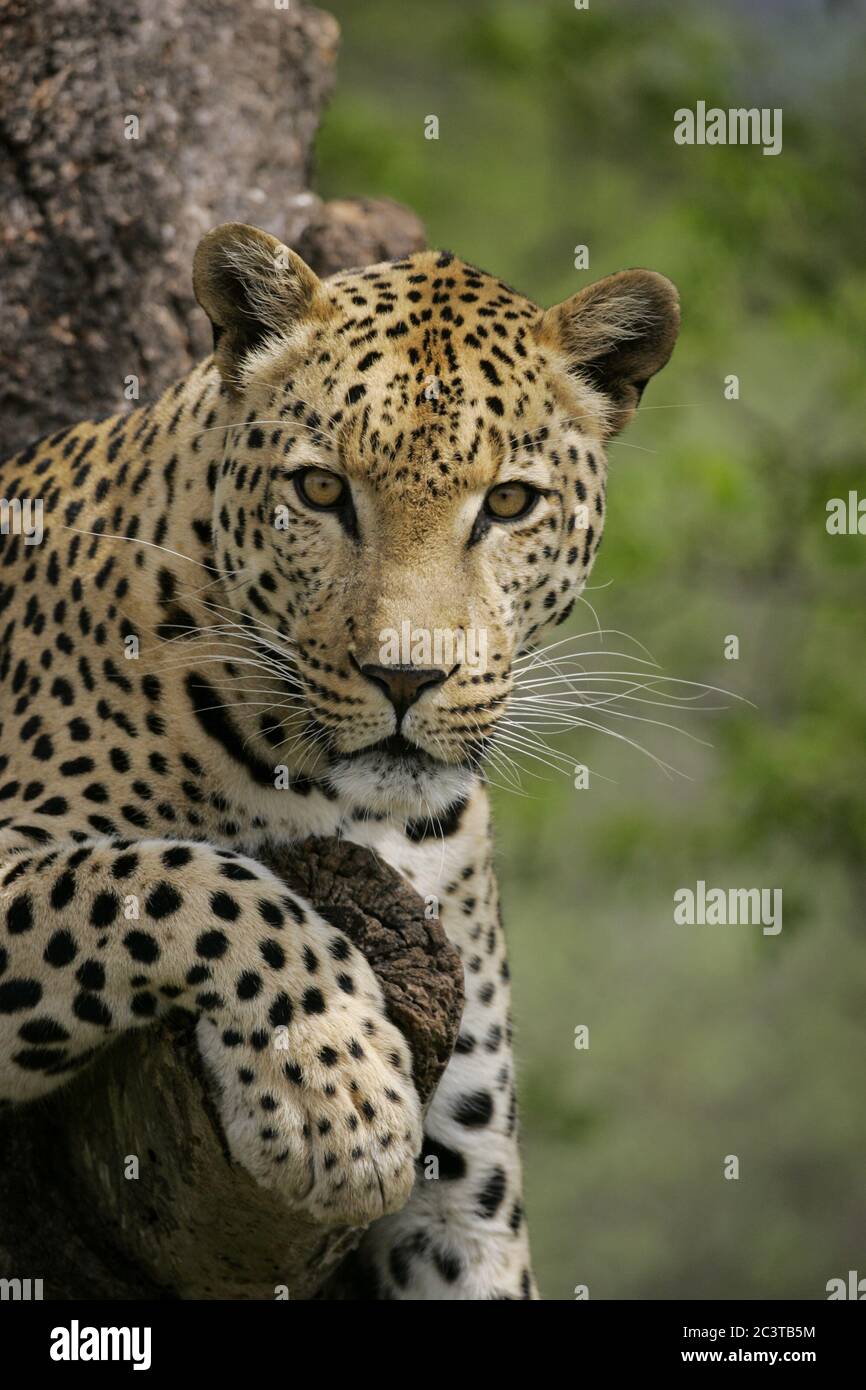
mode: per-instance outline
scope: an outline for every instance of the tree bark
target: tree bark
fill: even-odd
[[[0,286],[0,457],[79,419],[103,416],[130,406],[124,387],[135,377],[141,399],[153,399],[210,350],[208,327],[193,299],[189,272],[198,236],[223,220],[251,221],[298,248],[319,273],[405,254],[425,244],[423,229],[412,213],[387,200],[323,202],[309,191],[312,140],[334,75],[339,27],[329,15],[296,3],[284,10],[267,0],[69,0],[60,9],[20,0],[0,0]],[[123,1038],[82,1076],[47,1101],[4,1113],[0,1125],[0,1278],[43,1278],[45,1298],[271,1298],[283,1286],[291,1297],[340,1296],[339,1266],[361,1232],[326,1230],[282,1209],[230,1160],[192,1033],[165,1027]],[[451,1054],[462,1009],[462,968],[457,954],[407,883],[369,852],[344,842],[316,841],[269,852],[271,866],[359,944],[381,979],[391,1015],[413,1047],[417,1088],[428,1098]],[[125,1177],[132,1155],[139,1161],[138,1179]]]
[[[127,378],[136,377],[141,399],[152,399],[210,351],[210,327],[193,301],[191,259],[200,235],[222,221],[253,222],[300,250],[320,273],[403,254],[424,244],[423,228],[413,214],[385,201],[324,203],[309,191],[313,138],[334,77],[339,31],[332,16],[294,1],[278,10],[273,0],[66,0],[62,6],[33,4],[31,0],[0,0],[0,270],[3,279],[0,306],[0,458],[76,420],[107,415],[129,406]]]

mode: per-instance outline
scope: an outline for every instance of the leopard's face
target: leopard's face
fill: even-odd
[[[196,287],[217,328],[217,360],[232,386],[238,427],[231,431],[214,499],[215,536],[220,567],[239,578],[233,601],[259,634],[263,659],[285,679],[284,700],[263,717],[262,738],[329,782],[349,803],[372,812],[439,815],[465,794],[508,704],[514,659],[545,625],[566,618],[590,571],[604,527],[605,440],[633,407],[649,369],[616,378],[607,359],[626,312],[670,352],[675,299],[667,281],[640,271],[624,277],[612,303],[585,302],[583,327],[601,350],[593,355],[574,330],[574,302],[546,313],[499,281],[448,255],[432,252],[320,282],[298,258],[256,232],[239,246],[239,229],[219,230],[197,270]],[[250,341],[249,320],[259,315],[263,331]],[[243,318],[231,318],[247,289]]]

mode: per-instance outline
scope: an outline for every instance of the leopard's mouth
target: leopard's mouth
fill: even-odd
[[[409,770],[431,770],[436,767],[445,767],[445,763],[405,737],[402,733],[397,732],[375,742],[342,755],[350,760],[362,757],[377,756],[405,765]]]
[[[416,817],[420,814],[440,815],[468,794],[473,774],[469,764],[445,763],[401,734],[397,733],[350,752],[332,754],[326,777],[332,789],[353,805],[378,814]]]

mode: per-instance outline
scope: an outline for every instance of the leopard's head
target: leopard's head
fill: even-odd
[[[323,777],[351,804],[376,812],[438,815],[463,795],[508,704],[514,660],[547,624],[563,622],[586,581],[601,539],[605,515],[606,443],[634,413],[647,380],[668,362],[680,319],[676,290],[665,277],[640,269],[609,276],[545,312],[494,277],[446,253],[433,251],[320,280],[296,254],[262,231],[230,223],[205,236],[195,257],[195,290],[214,327],[215,359],[239,427],[229,430],[213,508],[219,567],[238,576],[233,603],[254,625],[264,659],[286,683],[283,703],[263,714],[261,736],[297,767]]]

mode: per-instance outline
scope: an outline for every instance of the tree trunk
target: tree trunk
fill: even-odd
[[[0,301],[0,458],[76,420],[112,414],[126,407],[125,379],[135,377],[142,398],[151,400],[210,351],[210,329],[190,290],[192,255],[199,237],[217,223],[233,220],[257,224],[301,251],[319,273],[405,254],[424,245],[423,228],[411,213],[385,200],[323,204],[309,190],[313,138],[334,76],[339,30],[333,17],[294,1],[279,10],[273,0],[66,0],[62,6],[0,0],[0,269],[3,289]]]
[[[424,244],[423,230],[411,212],[385,200],[324,203],[308,190],[313,137],[333,78],[339,28],[331,16],[295,3],[281,10],[270,0],[71,0],[61,8],[0,0],[0,192],[4,217],[0,235],[0,457],[79,419],[115,413],[130,403],[124,389],[133,377],[142,399],[152,399],[210,350],[207,324],[193,302],[189,273],[195,244],[204,231],[225,220],[251,221],[298,248],[320,274],[408,253]],[[192,1034],[162,1027],[122,1039],[86,1073],[45,1102],[4,1113],[0,1130],[0,1278],[43,1278],[45,1298],[273,1298],[282,1286],[291,1298],[345,1295],[333,1275],[361,1232],[327,1230],[286,1211],[230,1160]],[[392,1017],[413,1047],[417,1088],[428,1099],[451,1053],[463,1004],[460,959],[410,886],[371,853],[341,841],[314,841],[273,851],[268,862],[362,948],[381,978]]]

